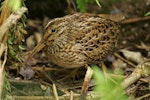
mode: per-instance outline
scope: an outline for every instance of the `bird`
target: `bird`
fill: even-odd
[[[50,62],[62,67],[67,68],[78,68],[84,66],[85,66],[85,64],[91,65],[89,64],[97,64],[109,55],[113,50],[116,46],[118,38],[118,36],[120,32],[120,24],[117,22],[108,18],[103,17],[98,15],[99,14],[83,13],[74,13],[76,14],[67,15],[63,17],[57,18],[55,18],[49,21],[44,30],[43,36],[41,40],[37,45],[32,51],[30,55],[30,56],[34,56],[33,55],[41,50],[43,51]]]
[[[67,68],[74,68],[76,69],[85,66],[93,64],[100,64],[113,50],[116,46],[118,40],[118,36],[120,32],[120,25],[118,21],[117,23],[117,20],[119,21],[123,18],[121,18],[116,20],[116,17],[112,16],[101,15],[88,13],[77,13],[68,15],[59,18],[55,18],[49,21],[44,30],[43,35],[41,40],[37,45],[31,52],[29,56],[32,57],[38,52],[41,50],[42,51],[43,51],[48,59],[48,61],[61,67]],[[81,91],[80,100],[81,100],[85,99],[86,94],[93,72],[90,67],[87,67],[87,70],[84,79]],[[70,75],[66,75],[66,77],[68,76]]]

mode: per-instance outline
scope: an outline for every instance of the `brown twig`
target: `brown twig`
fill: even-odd
[[[140,78],[144,76],[145,77],[149,75],[150,75],[150,61],[147,61],[138,65],[137,66],[133,72],[131,73],[133,74],[131,74],[124,80],[122,84],[124,88],[126,88],[135,82]]]
[[[115,56],[128,64],[135,68],[136,66],[136,65],[129,61],[120,56],[118,53],[114,53],[114,57]]]
[[[126,24],[133,23],[141,21],[150,20],[150,16],[146,16],[144,17],[140,17],[128,19],[122,21],[121,24]]]
[[[84,100],[88,89],[90,80],[91,80],[93,74],[93,70],[87,65],[87,70],[85,75],[83,84],[81,92],[80,100]]]
[[[150,97],[150,93],[147,94],[142,96],[135,99],[136,100],[142,100],[147,97]],[[147,98],[147,100],[148,100],[148,99]]]
[[[57,88],[56,90],[56,85],[54,83],[53,85],[52,88],[53,86],[53,91],[55,99],[55,100],[59,100],[58,97]]]

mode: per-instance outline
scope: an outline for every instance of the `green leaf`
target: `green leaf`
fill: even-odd
[[[9,52],[10,56],[14,57],[16,54],[13,47],[11,46],[9,46]]]
[[[92,65],[92,68],[94,72],[93,78],[94,78],[97,85],[94,90],[98,92],[101,97],[101,100],[112,100],[113,97],[113,100],[126,100],[128,99],[125,93],[123,86],[121,84],[123,80],[122,78],[118,77],[113,77],[105,75],[104,75],[102,71],[100,71],[100,69],[94,65],[93,67]]]
[[[17,9],[21,7],[21,0],[10,0],[9,4],[12,8],[12,10],[14,13]]]
[[[148,12],[143,16],[147,16],[150,15],[150,11]]]
[[[80,12],[86,12],[87,9],[85,0],[77,0],[77,6],[80,10]]]
[[[21,45],[19,45],[19,49],[21,50],[25,50],[25,48]]]
[[[82,12],[86,12],[87,10],[87,5],[85,4],[90,3],[94,3],[94,1],[94,0],[76,0],[77,6],[81,13]],[[101,6],[98,0],[95,0],[96,4],[97,2],[97,5],[101,7]]]
[[[86,3],[94,3],[94,0],[85,0]]]
[[[101,5],[99,1],[100,0],[95,0],[95,1],[100,8],[101,6]]]

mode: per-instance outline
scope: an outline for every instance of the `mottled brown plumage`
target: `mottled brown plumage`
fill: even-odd
[[[112,51],[116,44],[119,31],[119,25],[117,22],[98,16],[100,15],[85,13],[87,14],[75,13],[77,14],[69,15],[60,18],[56,18],[50,21],[47,25],[44,32],[42,40],[36,47],[31,54],[32,55],[33,55],[37,52],[42,49],[45,53],[49,60],[51,62],[62,67],[69,68],[75,68],[83,66],[86,64],[96,64],[100,62],[104,58]]]

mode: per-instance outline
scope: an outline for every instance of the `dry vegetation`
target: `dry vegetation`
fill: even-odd
[[[23,7],[12,13],[11,9],[8,5],[8,0],[4,0],[7,2],[3,3],[0,20],[0,58],[1,56],[0,65],[0,92],[2,95],[2,87],[9,92],[3,92],[3,93],[7,99],[18,99],[22,100],[24,99],[29,100],[33,99],[38,100],[52,99],[55,97],[56,100],[64,100],[68,99],[73,100],[78,100],[79,98],[82,85],[86,70],[84,67],[77,70],[71,69],[65,69],[48,62],[46,57],[42,51],[38,53],[30,60],[24,64],[24,60],[29,56],[29,53],[40,40],[43,32],[43,28],[47,23],[51,19],[57,17],[63,16],[78,11],[76,5],[75,0],[70,0],[71,2],[67,2],[68,0],[55,0],[54,2],[47,0],[38,0],[39,2],[35,0],[27,0],[25,3],[27,8]],[[113,74],[106,71],[104,74],[110,77],[114,77],[119,76],[125,80],[121,83],[125,89],[127,94],[131,100],[133,99],[140,100],[150,100],[150,39],[150,16],[143,16],[150,11],[150,0],[120,0],[118,3],[117,0],[108,0],[108,3],[104,0],[100,0],[101,8],[95,3],[87,4],[87,12],[94,13],[120,14],[125,16],[125,20],[121,21],[121,34],[120,34],[117,47],[114,51],[104,62],[107,68],[106,70],[112,70]],[[92,79],[90,83],[89,89],[87,95],[87,99],[93,99],[98,97],[99,95],[92,91],[95,84]],[[28,12],[26,21],[24,20],[25,16],[24,14],[26,11],[28,7]],[[116,74],[118,70],[123,72],[120,75]],[[4,82],[9,84],[3,85]],[[26,23],[26,27],[24,27],[24,23]],[[6,85],[8,85],[9,88],[6,88]],[[7,74],[6,76],[5,71]]]

